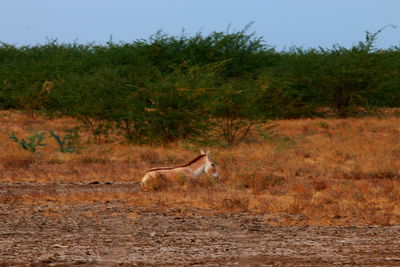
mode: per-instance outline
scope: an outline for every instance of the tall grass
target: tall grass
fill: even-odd
[[[391,225],[400,223],[400,173],[399,118],[392,117],[383,119],[371,118],[275,120],[274,138],[266,139],[257,133],[247,142],[242,142],[232,147],[209,147],[222,177],[217,181],[204,176],[197,182],[183,180],[170,184],[163,184],[148,191],[124,191],[60,194],[55,191],[41,194],[23,193],[1,198],[2,203],[27,203],[52,201],[63,205],[83,202],[120,201],[158,210],[200,208],[212,213],[239,212],[243,211],[264,214],[270,223],[332,225],[365,224]],[[14,130],[19,137],[32,131],[45,131],[50,128],[59,130],[70,129],[76,122],[67,118],[47,120],[40,117],[33,121],[30,116],[2,111],[0,123],[0,148],[3,152],[0,156],[0,181],[9,183],[30,182],[40,183],[71,182],[89,183],[95,181],[117,183],[130,182],[133,189],[148,168],[160,166],[172,166],[185,163],[197,155],[196,145],[179,142],[171,143],[167,146],[128,145],[120,142],[117,135],[111,143],[97,144],[86,143],[85,148],[73,154],[56,152],[57,144],[52,143],[43,148],[42,154],[32,154],[20,148],[8,138],[7,131]],[[280,139],[295,140],[288,145],[277,148]],[[265,131],[270,131],[270,124],[265,124]]]

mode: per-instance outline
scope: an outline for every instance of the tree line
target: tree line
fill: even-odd
[[[0,43],[0,109],[20,109],[34,116],[39,113],[51,116],[70,116],[79,120],[97,138],[103,138],[112,133],[120,134],[130,142],[145,143],[163,143],[200,136],[208,138],[210,133],[217,134],[230,144],[241,139],[258,123],[269,119],[334,116],[342,118],[372,114],[381,107],[400,107],[400,47],[396,46],[386,49],[379,49],[374,46],[378,33],[366,32],[365,39],[349,48],[338,45],[328,48],[305,48],[293,47],[284,51],[278,51],[259,37],[245,29],[234,33],[216,32],[205,34],[172,36],[159,32],[147,40],[137,40],[130,43],[84,44],[63,44],[53,41],[40,45],[19,47],[4,43]]]

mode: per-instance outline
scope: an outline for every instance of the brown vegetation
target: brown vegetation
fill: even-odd
[[[117,200],[132,205],[160,210],[174,208],[200,208],[212,213],[247,211],[273,217],[291,215],[278,223],[324,225],[355,225],[366,224],[391,225],[400,223],[400,119],[395,117],[390,118],[310,119],[275,121],[276,126],[272,133],[270,125],[263,125],[267,136],[257,133],[233,147],[211,147],[212,157],[218,165],[221,177],[218,181],[203,176],[199,181],[181,180],[167,187],[162,181],[154,186],[154,190],[131,192],[107,192],[75,193],[68,195],[51,192],[6,195],[0,198],[2,203],[33,203],[50,201],[62,205],[84,202],[107,201]],[[197,155],[198,149],[195,144],[177,143],[164,147],[129,145],[120,142],[117,137],[110,143],[95,144],[86,142],[85,132],[81,137],[84,148],[77,153],[65,154],[55,151],[56,147],[52,139],[46,138],[48,145],[39,149],[40,153],[33,154],[22,149],[7,137],[13,130],[19,137],[29,136],[32,132],[53,130],[59,131],[73,127],[77,122],[67,118],[49,120],[42,118],[34,119],[18,113],[0,112],[0,183],[19,183],[23,182],[40,183],[87,183],[95,181],[116,183],[139,182],[146,170],[152,167],[184,164]],[[138,186],[133,183],[126,186]]]

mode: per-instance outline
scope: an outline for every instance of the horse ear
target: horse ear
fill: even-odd
[[[209,157],[210,155],[210,151],[207,151],[206,156]]]
[[[201,148],[200,151],[201,155],[206,155],[206,154]]]

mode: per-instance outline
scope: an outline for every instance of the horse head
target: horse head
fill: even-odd
[[[202,149],[201,151],[201,155],[205,155],[205,159],[204,172],[211,176],[218,179],[219,175],[216,165],[213,160],[212,160],[210,156],[210,152],[208,150],[206,154]]]

